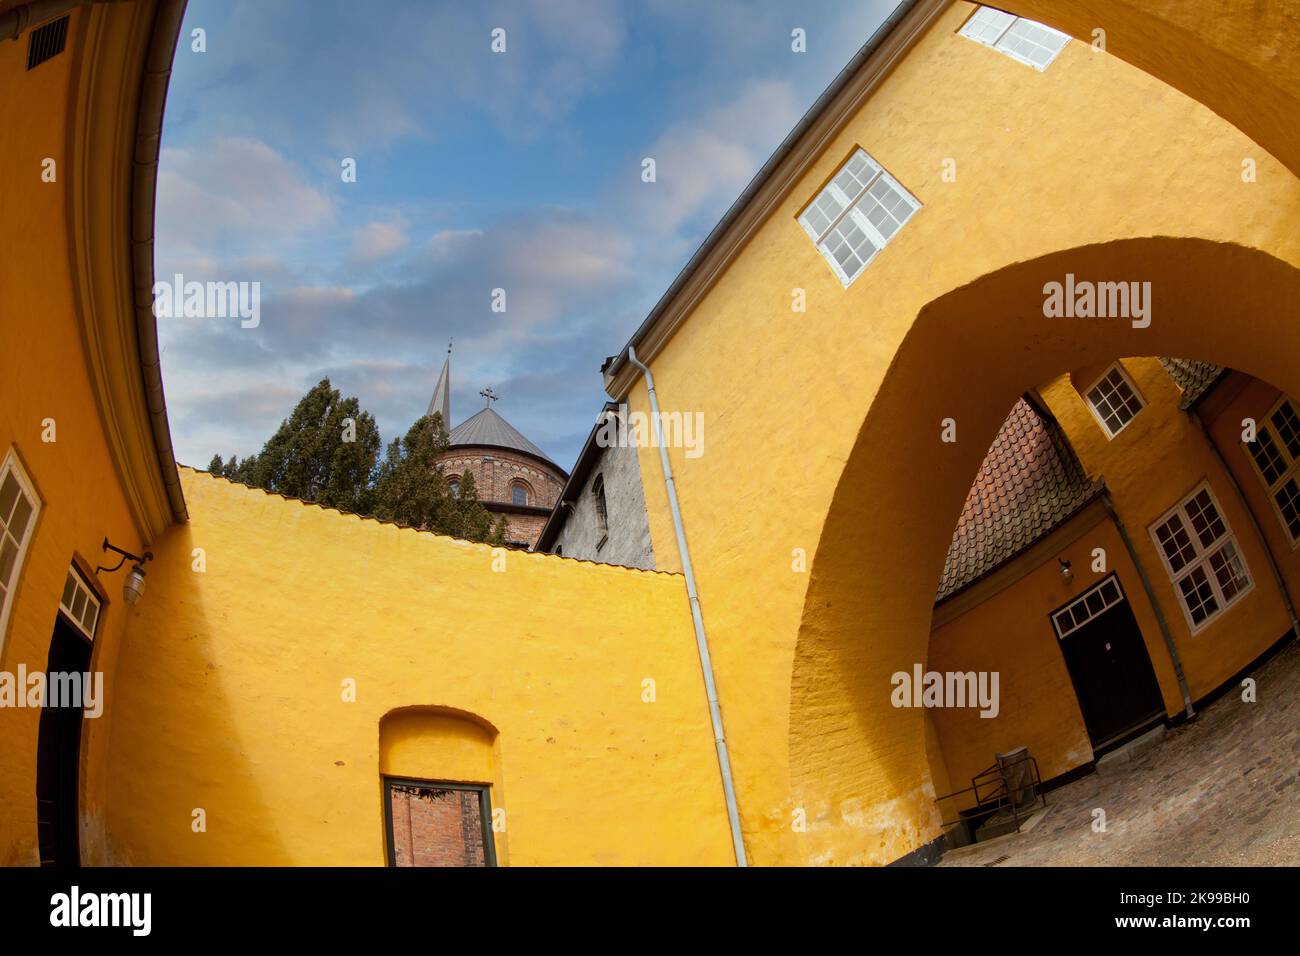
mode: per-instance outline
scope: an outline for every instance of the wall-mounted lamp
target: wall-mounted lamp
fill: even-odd
[[[1073,573],[1071,563],[1067,560],[1058,558],[1058,562],[1060,566],[1060,575],[1064,583],[1069,584],[1073,579]]]
[[[128,605],[133,606],[138,603],[145,589],[145,572],[142,565],[155,557],[151,551],[145,551],[142,557],[112,545],[105,536],[101,550],[115,552],[123,557],[114,567],[98,566],[94,572],[105,571],[111,573],[119,570],[129,558],[134,563],[123,584],[123,596]]]

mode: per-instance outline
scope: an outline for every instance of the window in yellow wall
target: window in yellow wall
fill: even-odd
[[[1144,406],[1135,386],[1120,364],[1116,363],[1106,370],[1098,380],[1084,392],[1084,398],[1095,416],[1109,437],[1113,438],[1128,425]]]
[[[1194,492],[1168,512],[1151,527],[1151,532],[1192,632],[1196,632],[1232,605],[1251,589],[1253,582],[1227,521],[1207,484],[1203,482]]]
[[[845,287],[851,284],[877,254],[894,236],[922,204],[864,151],[859,148],[799,216],[799,221]]]
[[[10,449],[0,469],[0,652],[3,651],[8,622],[16,588],[41,503],[14,450]]]
[[[1243,443],[1264,485],[1268,488],[1275,512],[1291,542],[1293,549],[1300,545],[1300,414],[1289,398],[1283,397],[1258,425],[1254,442]]]
[[[963,25],[958,32],[963,36],[997,50],[1018,61],[1043,71],[1069,42],[1070,36],[1038,22],[1018,17],[991,7],[981,6]]]

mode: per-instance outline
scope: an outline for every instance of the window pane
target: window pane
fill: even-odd
[[[1267,484],[1272,487],[1286,470],[1286,463],[1278,447],[1268,429],[1262,428],[1257,431],[1256,440],[1246,445]]]
[[[1300,457],[1300,419],[1289,401],[1283,401],[1282,405],[1273,413],[1270,420],[1277,430],[1279,437],[1293,460]]]
[[[29,520],[32,514],[33,508],[31,503],[25,495],[20,493],[15,504],[12,516],[8,524],[8,530],[20,544],[25,537]]]
[[[1068,42],[1069,36],[1037,22],[1018,18],[996,44],[996,48],[1013,54],[1041,69],[1045,68]]]
[[[1287,480],[1275,494],[1274,499],[1277,504],[1283,520],[1293,540],[1300,539],[1300,489],[1295,478]]]
[[[6,475],[2,485],[0,485],[0,525],[7,525],[14,503],[19,495],[19,486],[16,478],[11,471]]]
[[[73,575],[70,571],[67,576],[61,600],[61,604],[67,608],[71,607],[72,598],[76,589],[76,584]]]
[[[1179,582],[1180,591],[1194,625],[1201,623],[1218,610],[1218,603],[1205,572],[1204,565],[1197,567]]]
[[[1195,549],[1179,515],[1174,515],[1156,529],[1157,538],[1172,570],[1176,573],[1186,566],[1195,556]]]
[[[1117,368],[1113,368],[1086,394],[1086,399],[1092,406],[1112,437],[1130,422],[1143,407],[1140,399]]]
[[[1210,557],[1210,564],[1225,599],[1231,601],[1233,597],[1248,586],[1249,582],[1244,566],[1233,543],[1230,541]]]
[[[1201,490],[1187,503],[1186,510],[1202,546],[1207,548],[1226,533],[1226,529],[1207,490]]]
[[[976,12],[960,29],[960,34],[983,44],[992,46],[1003,33],[1016,19],[1013,15],[988,7],[981,6]]]
[[[0,542],[0,582],[7,586],[12,585],[11,576],[15,566],[18,549],[12,540],[6,534]]]

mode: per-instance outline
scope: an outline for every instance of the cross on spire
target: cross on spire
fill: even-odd
[[[499,396],[495,394],[490,386],[487,386],[478,393],[485,398],[485,408],[490,408],[491,402],[499,400]]]

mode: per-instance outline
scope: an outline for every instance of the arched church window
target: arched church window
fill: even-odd
[[[449,486],[450,492],[453,498],[460,498],[460,480],[458,476],[454,476],[449,479]]]
[[[514,484],[511,489],[512,499],[512,504],[518,506],[526,506],[528,502],[527,488],[521,484]]]

